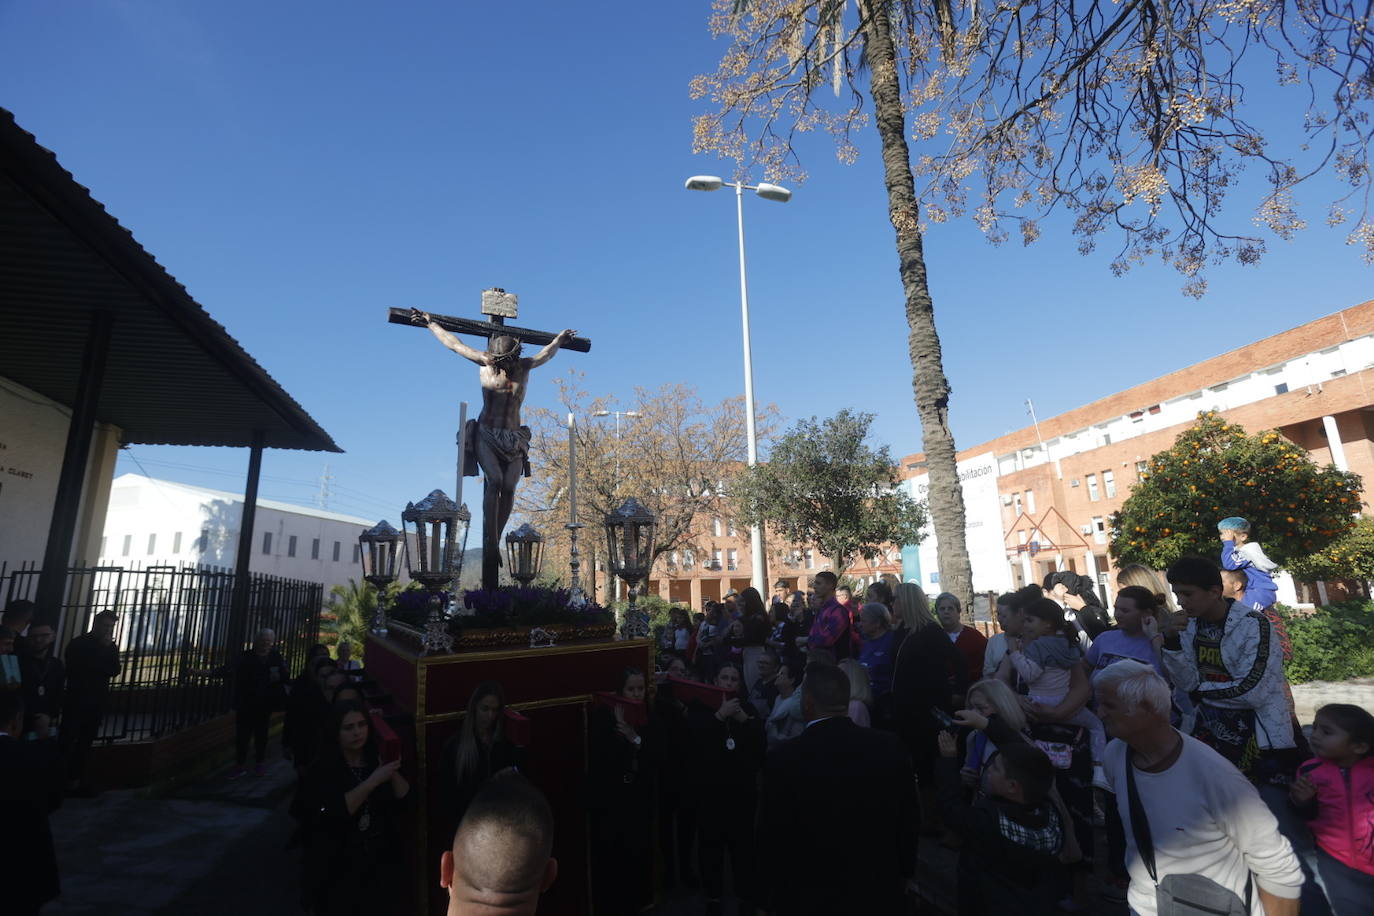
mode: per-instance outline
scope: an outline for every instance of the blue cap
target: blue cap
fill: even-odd
[[[1250,525],[1248,521],[1241,517],[1228,517],[1219,522],[1217,526],[1219,530],[1232,530],[1246,532],[1250,531]]]

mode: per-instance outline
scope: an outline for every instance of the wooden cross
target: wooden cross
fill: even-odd
[[[498,334],[511,336],[524,343],[543,345],[550,343],[556,337],[556,332],[547,332],[508,325],[504,323],[507,317],[516,318],[517,297],[500,289],[483,290],[481,312],[489,317],[490,321],[475,320],[430,313],[431,320],[444,329],[454,333],[489,338]],[[388,315],[388,322],[415,327],[425,327],[412,322],[410,309],[390,308]],[[584,353],[590,351],[592,341],[583,337],[573,337],[560,348]]]

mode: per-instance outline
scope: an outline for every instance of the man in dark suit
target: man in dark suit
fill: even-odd
[[[765,771],[760,850],[773,911],[779,916],[861,913],[870,916],[906,913],[905,889],[916,865],[919,808],[912,765],[901,741],[892,734],[855,725],[848,717],[849,680],[839,668],[813,664],[806,669],[801,702],[808,727],[800,736],[782,743],[769,752]]]
[[[20,916],[36,915],[44,903],[59,895],[57,863],[47,816],[61,801],[61,770],[56,740],[25,741],[20,734],[23,718],[23,696],[20,690],[0,690],[0,821],[5,825],[0,831],[0,861],[8,878],[5,889],[0,892],[0,910]]]

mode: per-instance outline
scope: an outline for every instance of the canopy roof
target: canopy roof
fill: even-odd
[[[75,400],[92,312],[105,309],[113,316],[108,362],[97,409],[98,418],[123,429],[122,442],[133,444],[251,446],[255,430],[263,433],[265,447],[340,452],[330,436],[63,167],[52,153],[16,124],[12,113],[0,107],[0,374],[69,407]]]

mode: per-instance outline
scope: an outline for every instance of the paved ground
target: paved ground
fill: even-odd
[[[186,786],[170,797],[151,797],[136,791],[107,792],[94,799],[70,799],[51,817],[62,877],[63,897],[43,909],[44,916],[168,916],[192,913],[207,916],[298,916],[299,854],[286,848],[293,823],[285,810],[294,777],[289,764],[277,758],[263,778],[246,777],[230,782],[220,772]],[[957,853],[923,838],[919,879],[931,912],[952,912],[953,878]],[[1300,722],[1309,725],[1316,708],[1328,702],[1350,702],[1374,710],[1374,678],[1334,684],[1317,683],[1293,687]],[[694,916],[701,911],[700,895],[683,892],[671,896],[654,911],[663,916]],[[1090,904],[1082,913],[1116,916],[1126,909],[1099,899],[1100,884],[1094,881],[1085,899]]]

